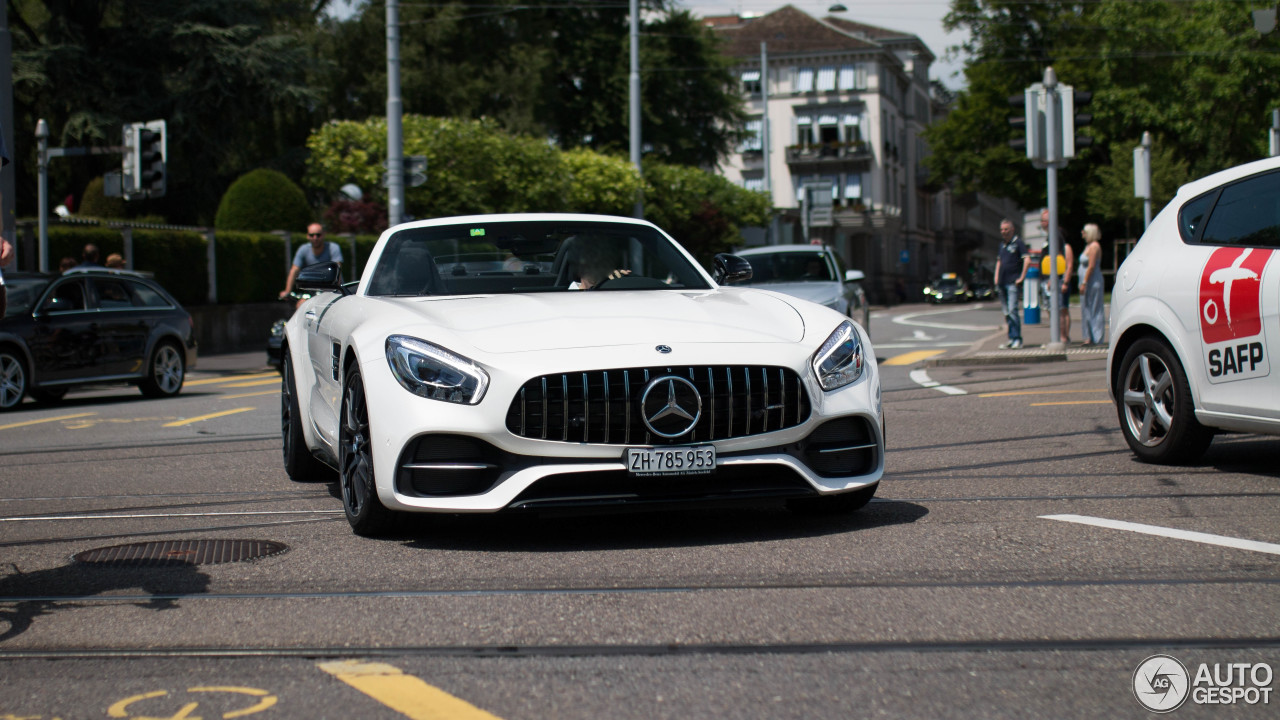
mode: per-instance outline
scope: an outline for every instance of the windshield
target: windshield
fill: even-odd
[[[26,314],[31,312],[35,304],[50,282],[51,278],[41,277],[15,277],[11,276],[5,278],[5,285],[7,301],[4,317],[8,317]]]
[[[670,240],[652,227],[622,223],[558,221],[497,221],[408,229],[389,238],[370,280],[368,294],[382,296],[442,296],[566,291],[588,289],[710,289],[704,278]]]
[[[934,287],[940,289],[954,289],[961,286],[961,281],[956,278],[942,278],[934,280],[933,284]]]
[[[824,252],[796,252],[763,253],[742,256],[751,264],[753,271],[752,278],[745,284],[787,283],[798,282],[834,282],[834,277]]]

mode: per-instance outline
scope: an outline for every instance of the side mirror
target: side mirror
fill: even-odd
[[[339,291],[342,283],[340,265],[334,261],[310,266],[301,270],[295,281],[295,287],[300,290],[313,292],[322,291]]]
[[[712,276],[716,283],[722,285],[744,282],[751,279],[753,272],[751,265],[747,260],[738,256],[726,253],[721,253],[714,256]]]
[[[854,269],[846,270],[845,277],[845,282],[857,282],[865,279],[865,275],[862,271]]]

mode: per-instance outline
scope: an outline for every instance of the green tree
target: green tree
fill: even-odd
[[[583,149],[562,151],[537,138],[509,135],[492,120],[465,120],[408,116],[404,118],[405,152],[428,157],[428,183],[406,191],[407,212],[412,215],[431,217],[497,212],[560,211],[629,215],[641,188],[644,192],[646,217],[669,232],[704,262],[742,240],[740,228],[765,225],[769,222],[770,205],[766,194],[745,190],[709,172],[695,167],[646,162],[643,182],[628,160]],[[309,140],[310,158],[306,182],[319,193],[334,193],[342,184],[354,183],[364,190],[366,199],[385,197],[380,181],[386,137],[385,123],[379,118],[362,122],[330,122],[319,129]]]
[[[30,138],[39,117],[49,122],[52,146],[121,145],[121,128],[127,122],[158,119],[167,120],[167,196],[161,200],[129,203],[131,212],[162,214],[177,222],[208,222],[226,183],[240,174],[259,165],[299,163],[291,149],[300,147],[307,134],[306,110],[316,95],[304,84],[310,60],[297,29],[314,25],[314,12],[328,3],[297,0],[17,0],[8,4],[13,47],[16,134]],[[56,162],[51,167],[51,188],[81,188],[92,178],[119,167],[118,155]],[[34,207],[33,182],[20,184],[20,202]],[[34,178],[35,165],[33,153],[19,167]]]
[[[581,147],[623,154],[629,150],[629,18],[627,4],[582,0],[531,5],[519,0],[495,0],[481,7],[457,1],[401,6],[401,94],[406,113],[471,119],[490,118],[511,133],[551,137],[563,148]],[[743,118],[736,82],[712,32],[687,12],[672,10],[669,0],[645,0],[641,44],[642,137],[648,154],[667,162],[710,166],[733,145]],[[328,20],[317,42],[325,62],[316,79],[324,90],[327,117],[357,120],[386,113],[385,11],[383,5],[370,3],[345,20]]]
[[[1053,66],[1060,81],[1095,94],[1088,111],[1094,123],[1083,131],[1097,140],[1060,174],[1060,198],[1070,218],[1103,212],[1113,235],[1134,212],[1132,203],[1101,200],[1102,187],[1119,192],[1121,167],[1131,165],[1131,149],[1144,130],[1159,138],[1152,171],[1169,186],[1265,155],[1267,114],[1280,94],[1280,33],[1262,37],[1253,28],[1249,11],[1266,3],[1156,0],[1141,3],[1107,0],[1092,2],[1006,2],[998,0],[954,0],[946,26],[969,31],[968,89],[960,92],[952,113],[926,133],[932,152],[929,163],[933,181],[1010,197],[1029,208],[1044,203],[1043,173],[1006,146],[1013,133],[1006,121],[1013,111],[1005,99],[1042,80],[1045,67]]]

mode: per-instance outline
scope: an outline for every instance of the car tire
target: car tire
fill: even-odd
[[[174,397],[180,392],[185,379],[185,361],[180,348],[172,341],[166,340],[157,343],[148,361],[146,374],[139,383],[139,388],[144,395],[151,398]]]
[[[788,510],[798,514],[813,516],[846,514],[857,511],[867,505],[873,497],[878,487],[878,484],[857,490],[828,496],[797,498],[788,500],[786,504]]]
[[[10,348],[0,348],[0,411],[12,410],[20,405],[29,388],[29,378],[24,361],[17,353]]]
[[[47,404],[51,404],[59,402],[64,398],[67,393],[67,388],[54,388],[50,389],[32,388],[29,392],[30,396],[37,402]]]
[[[296,384],[290,355],[287,349],[282,354],[281,428],[284,469],[291,479],[298,482],[309,481],[329,481],[335,477],[334,471],[311,454],[302,431],[302,420],[298,402]]]
[[[1127,443],[1141,461],[1158,464],[1181,464],[1193,462],[1201,456],[1212,441],[1213,433],[1197,421],[1191,392],[1185,372],[1174,351],[1163,341],[1148,337],[1137,341],[1125,354],[1121,364],[1116,395],[1120,427]]]
[[[383,506],[377,494],[367,402],[358,365],[352,364],[345,374],[339,422],[339,468],[341,493],[346,516],[354,532],[358,535],[369,537],[382,535],[393,529],[398,515]]]

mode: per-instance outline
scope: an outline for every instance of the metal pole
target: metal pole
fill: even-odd
[[[1144,231],[1148,228],[1152,220],[1151,181],[1151,155],[1152,143],[1151,136],[1149,132],[1144,131],[1142,141],[1143,152],[1144,158],[1143,167],[1146,177],[1146,184],[1147,192],[1144,201]]]
[[[1269,132],[1269,157],[1280,156],[1280,109],[1276,109],[1272,111],[1272,126]]]
[[[1057,78],[1053,68],[1049,66],[1044,74],[1047,153],[1047,202],[1049,213],[1048,242],[1050,274],[1049,280],[1050,314],[1050,339],[1046,347],[1051,350],[1062,350],[1066,347],[1060,340],[1060,278],[1057,266],[1057,258],[1061,241],[1058,230],[1059,222],[1057,176],[1058,164],[1063,162],[1062,153],[1063,143],[1061,122],[1058,116]]]
[[[45,119],[39,119],[36,125],[38,177],[39,272],[48,272],[49,264],[47,187],[48,183],[48,146],[49,130]]]
[[[761,52],[760,59],[760,79],[762,110],[761,132],[762,136],[763,182],[765,190],[769,194],[772,211],[772,182],[770,148],[770,129],[769,116],[767,43],[762,41],[760,45]],[[775,219],[771,217],[766,229],[765,245],[769,245],[775,243],[774,223]]]
[[[5,147],[10,151],[11,160],[19,157],[15,143],[13,108],[11,46],[11,36],[7,22],[8,8],[8,0],[0,0],[0,125],[0,129],[4,134]],[[16,260],[20,245],[17,241],[15,230],[16,186],[16,166],[12,161],[0,171],[0,234],[12,242]],[[10,269],[17,269],[21,266],[16,261]]]
[[[630,151],[630,159],[638,174],[642,174],[641,161],[641,105],[639,63],[638,0],[630,0],[630,60],[629,93]],[[637,195],[634,211],[634,217],[643,218],[644,214],[642,190]]]
[[[387,156],[388,190],[388,204],[389,226],[395,226],[401,222],[404,215],[404,176],[402,114],[402,103],[400,91],[399,33],[398,26],[398,0],[386,0],[386,32],[387,78],[388,87],[386,113],[388,144]]]

